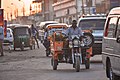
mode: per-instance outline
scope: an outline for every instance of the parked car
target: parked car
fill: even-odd
[[[13,33],[12,29],[8,28],[7,29],[7,35],[8,36],[4,37],[4,43],[13,43],[13,39],[14,41],[13,37]]]
[[[106,17],[102,16],[97,16],[93,15],[95,16],[90,16],[92,17],[88,16],[89,17],[85,16],[80,18],[78,22],[78,27],[79,27],[84,31],[88,30],[92,32],[92,34],[94,37],[94,43],[92,47],[92,56],[97,55],[102,53],[102,42],[103,34],[104,26],[106,19]]]
[[[116,7],[118,8],[113,8],[108,15],[105,26],[104,30],[104,34],[102,48],[102,59],[104,66],[104,67],[106,70],[106,75],[109,79],[110,80],[120,80],[120,7]]]

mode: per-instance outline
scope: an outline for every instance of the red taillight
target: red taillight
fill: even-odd
[[[110,19],[109,17],[106,21],[105,28],[104,36],[107,37],[108,35],[108,31]]]
[[[106,38],[108,34],[108,28],[106,28],[104,35]]]

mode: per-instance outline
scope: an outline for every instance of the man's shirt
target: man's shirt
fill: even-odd
[[[37,32],[37,29],[36,28],[32,28],[32,29],[31,33],[32,31],[32,36],[36,36]]]
[[[71,27],[66,30],[66,34],[69,38],[70,41],[71,34],[72,35],[78,35],[83,36],[83,34],[81,28],[77,27],[75,29],[72,27]]]
[[[47,39],[48,33],[46,32],[44,32],[44,40]]]

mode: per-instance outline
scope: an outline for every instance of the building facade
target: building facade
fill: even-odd
[[[109,12],[112,8],[116,7],[120,7],[120,0],[104,0],[105,2],[105,4],[107,12]]]
[[[95,14],[96,12],[96,4],[101,2],[102,1],[104,0],[54,0],[54,4],[51,6],[53,6],[54,14],[54,20],[55,20],[59,22],[63,22],[69,24],[70,24],[73,19],[78,20],[79,16],[81,16],[83,14]]]
[[[75,0],[61,0],[56,2],[51,6],[53,6],[54,14],[54,20],[59,21],[57,22],[62,22],[63,23],[64,22],[68,24],[70,24],[70,22],[74,19],[76,19],[76,14],[77,10]]]
[[[38,24],[42,21],[48,21],[53,20],[63,23],[71,24],[72,20],[78,20],[81,15],[86,14],[91,14],[104,13],[108,13],[111,8],[118,6],[120,6],[120,0],[36,0],[34,1],[38,1],[40,5],[41,6],[37,8],[41,10],[34,9],[36,10],[33,11],[38,13],[33,14],[29,16],[28,15],[29,20],[31,20],[36,23],[38,22]]]
[[[45,21],[52,20],[53,20],[53,13],[54,15],[52,4],[53,4],[53,0],[43,0],[44,4],[43,2],[43,8],[44,6],[43,10],[44,8],[43,13],[44,17],[43,15]]]
[[[33,9],[31,8],[30,7],[31,13],[31,14],[28,18],[30,21],[31,19],[33,23],[37,25],[41,24],[39,23],[43,21],[48,21],[53,20],[53,12],[54,14],[52,4],[53,4],[53,0],[34,0],[32,4],[33,5]],[[38,4],[38,8],[37,6]]]

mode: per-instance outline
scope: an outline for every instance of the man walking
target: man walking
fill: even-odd
[[[31,30],[32,36],[35,40],[37,44],[38,49],[39,47],[38,41],[36,37],[38,33],[38,30],[34,27],[33,23],[31,26]]]
[[[4,35],[4,30],[2,26],[0,26],[0,50],[1,56],[4,56],[3,51],[3,47]]]

